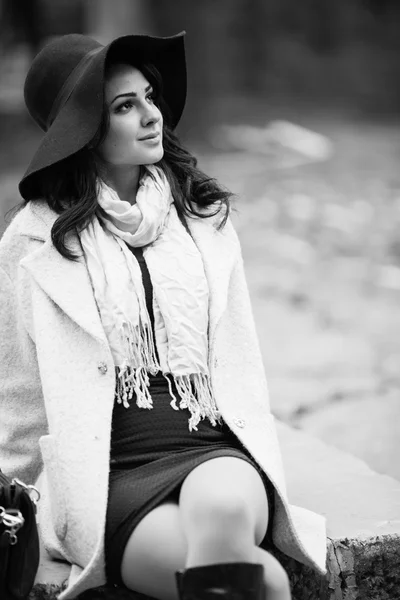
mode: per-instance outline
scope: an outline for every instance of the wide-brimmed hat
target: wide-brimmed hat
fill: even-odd
[[[64,35],[44,47],[35,58],[27,74],[24,90],[25,101],[30,114],[39,126],[46,132],[28,168],[19,184],[19,190],[24,199],[29,197],[35,174],[47,167],[64,159],[80,150],[93,139],[100,126],[104,103],[104,78],[106,58],[115,51],[118,57],[134,64],[149,63],[153,64],[161,75],[163,86],[163,97],[169,109],[171,120],[170,125],[173,129],[178,124],[184,108],[186,97],[186,68],[183,32],[167,38],[142,35],[131,35],[119,37],[105,46],[88,36],[77,34]]]

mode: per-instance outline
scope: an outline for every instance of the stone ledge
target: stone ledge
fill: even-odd
[[[375,473],[362,461],[327,445],[317,439],[278,422],[277,425],[287,480],[290,502],[327,516],[327,577],[322,577],[310,569],[278,552],[275,553],[290,574],[293,596],[297,600],[400,600],[400,482],[386,476]],[[30,596],[30,600],[56,600],[63,582],[68,576],[69,568],[67,564],[49,560],[43,552],[35,587]],[[145,596],[132,594],[132,600],[144,600]]]

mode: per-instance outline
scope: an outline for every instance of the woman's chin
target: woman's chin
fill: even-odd
[[[142,163],[145,165],[149,165],[157,163],[163,158],[164,153],[164,149],[162,147],[158,150],[153,152],[150,156],[146,157],[145,161]]]

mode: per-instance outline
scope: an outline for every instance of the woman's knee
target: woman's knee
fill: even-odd
[[[265,533],[268,521],[268,502],[263,484],[258,474],[253,467],[246,462],[232,457],[225,457],[207,461],[192,471],[183,483],[179,501],[183,527],[189,543],[195,537],[213,536],[219,538],[232,536],[251,539],[252,543],[257,543],[262,540]]]
[[[226,534],[235,530],[251,529],[254,524],[254,517],[251,513],[250,508],[244,499],[240,496],[231,495],[225,494],[221,491],[210,490],[208,494],[197,499],[195,497],[186,508],[186,513],[185,518],[190,521],[192,529],[202,532],[213,532],[219,536],[224,533]]]

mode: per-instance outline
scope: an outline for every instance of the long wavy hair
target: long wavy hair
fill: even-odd
[[[82,231],[101,210],[97,202],[99,167],[96,150],[106,136],[109,128],[109,110],[104,102],[101,124],[93,140],[78,152],[42,170],[35,175],[35,179],[30,196],[24,199],[19,208],[25,206],[28,202],[43,198],[59,216],[52,226],[51,236],[54,246],[61,255],[70,260],[79,259],[67,246],[67,236],[74,231]],[[222,213],[218,227],[222,228],[225,224],[229,213],[231,193],[225,189],[213,178],[209,177],[197,168],[197,160],[180,142],[172,130],[170,114],[162,94],[162,81],[159,71],[151,64],[133,65],[140,70],[152,86],[155,94],[155,102],[163,116],[163,157],[157,164],[163,171],[170,185],[176,209],[183,224],[188,230],[187,219],[194,216],[202,218],[206,218]],[[112,65],[128,62],[115,57],[106,63],[106,77]]]

